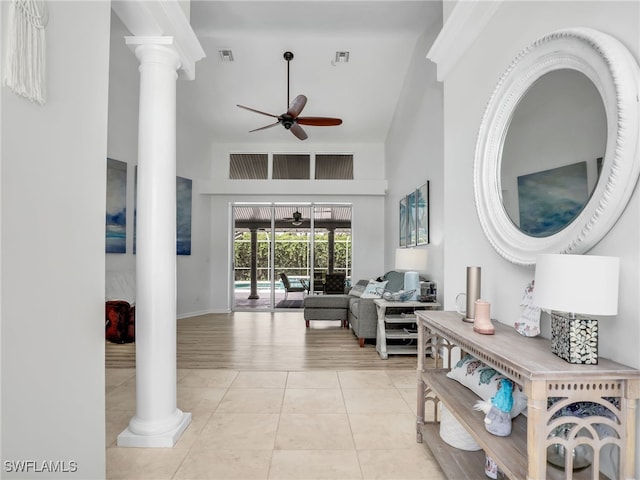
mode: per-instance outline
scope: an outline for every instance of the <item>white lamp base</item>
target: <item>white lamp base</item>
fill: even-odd
[[[414,290],[414,293],[409,297],[409,301],[417,301],[420,294],[420,284],[419,273],[415,271],[409,271],[404,273],[404,290],[407,291]]]

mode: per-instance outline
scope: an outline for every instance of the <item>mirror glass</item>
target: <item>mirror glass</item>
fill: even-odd
[[[607,142],[607,125],[606,114],[602,98],[593,82],[581,72],[570,69],[557,69],[544,74],[533,83],[516,106],[505,136],[500,165],[500,173],[502,204],[511,222],[523,233],[535,237],[545,237],[556,234],[572,222],[585,207],[595,188],[600,175]]]

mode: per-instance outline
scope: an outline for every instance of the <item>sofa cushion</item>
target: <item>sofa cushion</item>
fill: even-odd
[[[347,313],[347,309],[341,308],[305,308],[304,313],[304,320],[347,320],[348,316]]]
[[[349,306],[349,302],[350,296],[345,294],[338,294],[336,295],[310,295],[305,297],[303,303],[305,309],[311,308],[332,309],[342,309],[347,310]]]

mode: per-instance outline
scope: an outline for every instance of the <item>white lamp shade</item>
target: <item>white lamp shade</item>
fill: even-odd
[[[554,254],[537,255],[533,296],[534,305],[544,309],[587,315],[616,315],[618,307],[619,271],[619,258],[613,257],[586,255]]]
[[[425,272],[427,265],[427,249],[411,248],[401,248],[396,250],[396,254],[395,269],[401,271],[410,271]]]

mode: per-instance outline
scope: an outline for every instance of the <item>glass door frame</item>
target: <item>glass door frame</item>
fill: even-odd
[[[351,209],[350,220],[352,226],[352,211],[353,205],[349,203],[333,202],[229,202],[229,236],[230,240],[229,247],[228,273],[229,283],[229,301],[230,311],[276,311],[276,282],[281,281],[276,276],[275,260],[276,224],[276,208],[281,207],[297,207],[309,209],[309,227],[307,235],[308,252],[306,268],[310,271],[309,280],[310,292],[314,293],[315,253],[315,230],[316,208],[347,207]],[[268,273],[270,282],[269,289],[269,304],[264,307],[260,305],[255,307],[236,305],[235,270],[235,240],[234,235],[236,228],[236,207],[246,207],[263,208],[270,207],[270,227],[267,232],[269,240]],[[347,270],[352,269],[352,253],[351,248],[347,260]],[[351,238],[350,245],[353,246],[352,231],[351,227]]]

